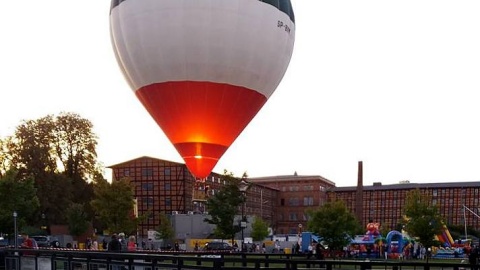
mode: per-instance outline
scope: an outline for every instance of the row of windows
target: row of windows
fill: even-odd
[[[145,182],[147,183],[141,183],[141,189],[145,191],[153,191],[155,186],[154,183],[150,182]],[[164,182],[163,185],[163,190],[171,190],[172,188],[172,184],[169,182]],[[174,186],[183,186],[183,183],[174,183]]]
[[[308,215],[304,214],[306,213],[289,212],[288,215],[287,220],[285,220],[284,214],[283,213],[279,213],[278,216],[278,221],[304,221],[308,221],[309,219]]]
[[[312,185],[305,185],[301,187],[297,185],[295,186],[283,186],[282,189],[283,192],[289,191],[292,192],[297,192],[301,190],[301,189],[304,191],[314,191],[314,186]],[[319,188],[320,191],[325,191],[326,189],[325,187],[320,185]]]
[[[445,195],[447,193],[451,193],[449,194],[456,193],[460,193],[463,195],[467,195],[467,193],[469,193],[474,196],[478,196],[480,194],[480,190],[479,188],[469,189],[462,189],[464,188],[458,189],[458,188],[456,189],[443,189],[439,190],[435,189],[432,190],[432,196],[436,197],[437,196],[441,193],[441,195]],[[471,192],[468,192],[469,191]]]
[[[288,201],[288,206],[301,206],[301,199],[296,197],[292,198],[289,198]],[[308,196],[303,198],[303,206],[313,206],[314,204],[314,198]],[[283,206],[285,206],[285,199],[282,198],[280,201],[280,205]]]
[[[144,206],[150,207],[154,205],[154,201],[155,201],[153,197],[144,197],[140,200],[142,201],[142,205],[139,207],[146,207]],[[163,201],[165,206],[170,206],[172,205],[172,201],[171,198],[164,198],[164,200]]]
[[[154,176],[154,168],[141,168],[141,176],[144,177]],[[171,168],[169,167],[163,167],[163,175],[168,176],[172,175],[171,174]],[[134,176],[134,174],[132,175],[131,169],[129,168],[125,168],[123,171],[123,176],[130,176]],[[157,171],[160,169],[155,168],[155,171]],[[135,169],[132,170],[135,171]]]

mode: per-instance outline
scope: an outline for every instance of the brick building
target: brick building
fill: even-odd
[[[321,206],[329,200],[340,199],[346,202],[348,209],[357,214],[364,226],[371,219],[393,230],[401,220],[406,193],[411,190],[417,188],[432,197],[432,203],[440,205],[440,212],[447,220],[447,224],[463,225],[463,204],[480,215],[480,182],[463,182],[419,184],[405,183],[390,185],[376,183],[372,186],[363,186],[361,175],[361,164],[359,164],[359,179],[357,186],[345,187],[335,187],[335,183],[320,176],[302,176],[295,173],[291,175],[247,178],[252,185],[246,192],[245,214],[251,216],[261,216],[273,229],[275,234],[295,234],[306,228],[307,220],[306,210]],[[223,185],[220,174],[213,173],[201,182],[197,181],[189,172],[185,164],[148,157],[142,157],[111,166],[113,181],[127,177],[134,183],[138,211],[140,215],[150,212],[148,220],[139,225],[138,231],[141,236],[147,235],[147,231],[158,228],[160,213],[171,214],[192,214],[209,212],[205,207],[207,197],[215,194]],[[480,218],[466,211],[466,224],[480,231]]]
[[[375,183],[371,186],[362,186],[363,193],[362,208],[362,216],[361,221],[365,227],[370,219],[380,223],[388,228],[393,229],[402,221],[402,214],[404,210],[404,203],[408,192],[418,188],[424,194],[432,197],[432,203],[439,206],[440,213],[446,220],[446,224],[460,225],[464,226],[464,205],[470,209],[476,210],[477,216],[480,212],[480,182],[461,182],[439,183],[410,183],[406,180],[398,184],[384,185],[380,183]],[[351,187],[335,187],[329,191],[329,200],[340,199],[346,202],[347,207],[353,213],[358,212],[357,197],[357,187],[353,186]],[[466,224],[480,231],[480,218],[466,210],[465,216]]]
[[[148,219],[139,225],[138,232],[140,236],[146,236],[148,231],[158,228],[160,220],[160,213],[167,214],[187,214],[208,213],[205,204],[207,197],[215,194],[225,183],[221,182],[221,174],[212,173],[206,178],[201,181],[197,181],[190,173],[185,164],[145,156],[110,166],[108,168],[112,169],[112,181],[127,178],[135,185],[134,193],[138,215],[150,214]],[[276,201],[277,191],[274,189],[253,184],[247,191],[246,196],[246,201],[244,210],[246,215],[253,215],[260,216],[270,224],[274,224],[275,220],[274,204],[271,203]]]
[[[296,173],[289,175],[252,178],[247,180],[258,185],[271,188],[277,190],[276,200],[272,202],[276,216],[273,224],[274,232],[278,234],[296,234],[306,226],[307,220],[306,209],[322,206],[327,200],[327,195],[326,191],[334,187],[334,183],[320,176],[300,176]]]

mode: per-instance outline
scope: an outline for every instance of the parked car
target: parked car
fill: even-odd
[[[3,238],[5,237],[0,237],[0,247],[4,247],[9,245],[8,240],[8,239]]]
[[[210,251],[211,250],[219,250],[226,251],[233,250],[232,246],[225,242],[211,241],[213,242],[207,242],[205,245],[204,250]]]
[[[40,235],[36,236],[31,236],[30,238],[34,239],[39,247],[56,247],[56,248],[60,247],[59,241],[56,239],[50,236],[47,236]]]

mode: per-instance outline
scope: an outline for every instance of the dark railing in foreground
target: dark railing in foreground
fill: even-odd
[[[317,260],[313,258],[307,259],[305,255],[295,254],[267,254],[245,253],[197,252],[149,252],[145,251],[113,253],[102,251],[48,249],[31,250],[21,249],[3,249],[4,265],[0,264],[6,270],[131,270],[189,269],[229,269],[234,270],[257,269],[285,269],[289,270],[306,269],[323,269],[327,270],[340,269],[352,269],[365,270],[369,269],[414,270],[433,270],[442,269],[455,270],[470,269],[470,265],[459,260],[454,260],[447,262],[407,261],[361,260]]]

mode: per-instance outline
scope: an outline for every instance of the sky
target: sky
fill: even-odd
[[[397,1],[343,0],[292,0],[296,18],[296,32],[294,52],[288,69],[282,81],[270,99],[223,156],[213,171],[221,174],[225,169],[240,177],[245,172],[251,177],[283,175],[320,175],[332,181],[338,186],[356,186],[358,161],[363,161],[363,178],[365,186],[374,183],[395,184],[406,179],[412,183],[427,183],[480,181],[480,59],[480,0],[407,0]],[[22,120],[33,120],[50,114],[57,115],[61,112],[73,112],[91,121],[98,138],[98,160],[107,166],[144,156],[148,156],[178,162],[184,162],[160,129],[142,106],[124,79],[114,57],[109,34],[109,0],[66,1],[62,0],[25,1],[5,1],[0,9],[0,137],[11,136]],[[106,177],[111,178],[111,171],[105,170]]]

